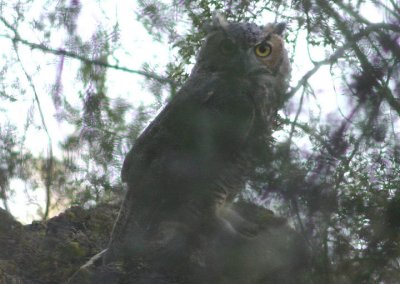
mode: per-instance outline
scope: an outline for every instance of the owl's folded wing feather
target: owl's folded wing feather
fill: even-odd
[[[221,159],[229,158],[229,155],[241,147],[252,125],[254,117],[254,106],[252,101],[235,82],[220,78],[216,74],[214,77],[198,76],[194,79],[189,79],[183,87],[139,137],[125,159],[121,175],[124,182],[132,181],[148,167],[152,161],[171,149],[189,152],[194,156],[201,155],[213,156],[218,155]]]

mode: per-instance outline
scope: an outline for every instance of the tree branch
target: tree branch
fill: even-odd
[[[73,52],[61,49],[57,49],[49,47],[43,44],[39,44],[31,42],[22,38],[14,27],[10,24],[0,15],[0,21],[8,28],[14,33],[14,36],[4,35],[0,35],[3,37],[8,38],[15,43],[21,43],[28,46],[32,49],[36,49],[51,54],[64,56],[75,59],[79,60],[82,62],[99,66],[113,69],[125,72],[144,76],[146,78],[155,80],[161,83],[166,83],[172,86],[176,86],[176,82],[170,78],[161,76],[156,74],[152,72],[148,72],[140,70],[136,70],[132,69],[122,66],[111,64],[107,62],[101,60],[95,59],[89,59]]]
[[[53,177],[53,154],[52,141],[51,136],[48,130],[41,105],[38,93],[37,93],[35,85],[33,84],[33,80],[26,70],[23,64],[19,55],[18,48],[17,44],[14,41],[13,45],[19,62],[21,66],[21,68],[25,75],[32,89],[34,96],[36,104],[37,104],[43,128],[45,130],[48,140],[48,144],[49,150],[47,163],[46,168],[45,186],[46,194],[46,201],[45,212],[43,218],[44,220],[48,219],[51,202],[51,188]]]
[[[329,14],[335,21],[338,27],[344,35],[349,45],[352,49],[360,62],[362,68],[367,72],[374,73],[374,68],[368,59],[366,55],[362,52],[355,39],[355,37],[347,26],[346,22],[342,20],[341,16],[324,0],[319,0],[320,4],[324,6]],[[400,33],[400,27],[390,24],[379,23],[381,24],[371,24],[358,34],[363,33],[367,35],[371,32],[375,32],[380,33],[382,29],[388,29]],[[388,87],[387,89],[381,91],[381,95],[392,108],[400,115],[400,104],[399,100],[394,97],[392,93],[388,91]],[[367,33],[364,31],[370,31]]]
[[[344,52],[350,48],[354,48],[354,47],[358,41],[367,36],[373,32],[379,32],[383,29],[388,29],[392,31],[399,32],[400,34],[400,27],[392,24],[379,23],[377,24],[372,24],[368,26],[364,29],[350,37],[346,37],[347,42],[340,47],[331,55],[327,58],[321,61],[314,63],[314,67],[303,75],[303,76],[299,81],[295,87],[290,90],[289,97],[292,97],[299,89],[305,85],[308,81],[319,69],[321,67],[325,65],[330,65],[336,62],[344,53]]]

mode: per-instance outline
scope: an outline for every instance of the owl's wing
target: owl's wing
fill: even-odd
[[[140,176],[153,160],[163,155],[171,149],[180,149],[192,155],[218,155],[223,158],[228,156],[241,147],[252,126],[254,119],[254,104],[243,85],[237,81],[228,80],[215,76],[198,76],[194,79],[189,79],[182,88],[138,138],[133,147],[127,155],[124,161],[121,176],[123,181],[127,182]]]

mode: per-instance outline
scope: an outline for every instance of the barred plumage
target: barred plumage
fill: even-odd
[[[228,213],[220,211],[244,188],[246,180],[255,166],[256,152],[271,134],[271,123],[275,120],[277,111],[284,102],[290,68],[282,37],[283,24],[262,26],[246,23],[230,23],[217,15],[197,58],[197,62],[188,80],[182,88],[137,140],[125,159],[122,171],[122,180],[128,183],[128,192],[121,210],[120,217],[115,226],[110,247],[111,254],[119,254],[129,246],[131,235],[138,234],[158,234],[157,230],[165,223],[183,224],[190,231],[212,231],[215,227],[228,225],[228,231],[240,230],[244,226],[238,223],[240,218],[234,216],[231,221]]]

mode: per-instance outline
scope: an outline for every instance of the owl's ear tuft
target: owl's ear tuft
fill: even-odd
[[[274,29],[273,29],[275,34],[282,36],[286,28],[286,23],[282,22],[281,23],[277,23],[274,27]]]
[[[217,11],[216,10],[213,14],[213,22],[212,20],[213,25],[215,28],[219,28],[224,30],[228,27],[229,23],[223,15]]]

